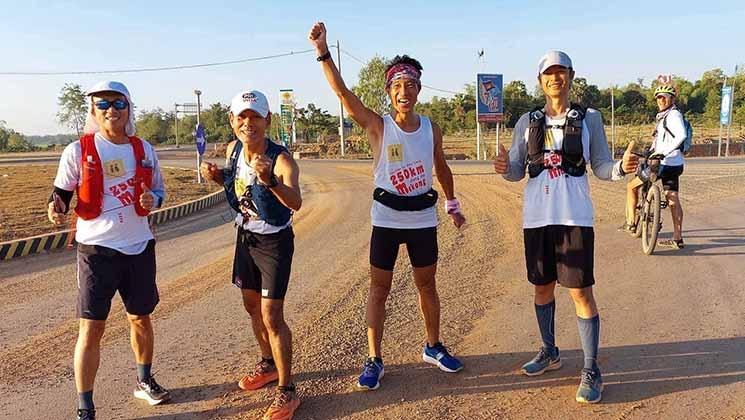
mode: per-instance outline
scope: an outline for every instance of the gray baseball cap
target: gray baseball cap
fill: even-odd
[[[564,52],[556,50],[551,50],[546,53],[539,61],[539,70],[538,75],[543,74],[550,66],[558,65],[569,69],[573,69],[572,61],[568,55]]]
[[[101,92],[115,92],[125,96],[127,100],[131,102],[130,94],[127,88],[123,83],[116,81],[100,81],[87,90],[86,95],[91,96]]]

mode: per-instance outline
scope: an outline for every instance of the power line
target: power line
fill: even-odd
[[[360,59],[343,49],[341,49],[341,52],[354,60],[364,65],[367,64],[366,62]]]
[[[422,84],[421,86],[428,89],[445,93],[454,94],[458,94],[462,92],[456,92],[444,89],[442,89]],[[347,51],[343,49],[340,49],[342,53],[356,61],[364,65],[368,64],[364,61],[358,58]]]
[[[311,53],[313,49],[298,51],[292,51],[285,53],[227,61],[199,64],[161,67],[140,68],[130,69],[107,70],[93,71],[75,71],[53,72],[0,72],[0,76],[39,76],[62,75],[79,75],[102,74],[125,73],[133,73],[152,72],[176,70],[211,67],[221,66],[273,59],[283,57]]]
[[[455,94],[459,94],[463,92],[456,92],[448,90],[433,87],[423,84],[422,83],[422,87],[428,88],[428,89],[446,93]]]

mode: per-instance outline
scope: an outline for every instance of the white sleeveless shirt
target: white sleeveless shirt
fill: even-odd
[[[376,187],[382,188],[390,193],[402,196],[414,196],[426,193],[433,187],[434,140],[431,122],[426,116],[419,115],[420,125],[416,131],[409,133],[404,131],[398,126],[390,115],[386,114],[383,118],[384,128],[380,155],[374,170],[374,183]],[[418,211],[400,211],[392,209],[378,202],[373,199],[371,212],[372,226],[402,229],[414,229],[434,227],[438,224],[436,206]]]

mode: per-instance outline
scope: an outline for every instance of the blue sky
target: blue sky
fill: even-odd
[[[376,54],[389,58],[403,52],[418,58],[424,66],[423,84],[457,92],[479,72],[503,73],[506,82],[516,79],[524,80],[532,92],[538,59],[547,49],[562,49],[571,55],[578,75],[601,87],[626,84],[640,78],[650,81],[661,73],[674,73],[694,80],[707,70],[719,67],[731,74],[736,63],[745,63],[745,1],[663,1],[635,1],[617,2],[555,1],[505,2],[379,1],[259,2],[127,1],[109,2],[65,1],[49,2],[0,0],[4,19],[0,29],[0,72],[47,71],[83,71],[183,65],[242,59],[308,49],[307,32],[314,21],[323,20],[327,25],[330,43],[340,39],[342,49],[365,61]],[[172,108],[174,103],[193,101],[192,90],[200,88],[205,103],[226,102],[242,88],[264,90],[276,110],[280,88],[294,88],[299,106],[312,102],[336,114],[339,107],[311,53],[257,62],[202,69],[130,74],[49,76],[0,76],[0,118],[10,127],[29,135],[70,132],[56,123],[57,97],[65,82],[79,83],[85,88],[104,78],[126,82],[139,109]],[[349,86],[354,85],[361,64],[342,55],[342,71]],[[448,95],[425,88],[422,99]],[[483,48],[486,53],[483,62],[477,60],[476,52]]]

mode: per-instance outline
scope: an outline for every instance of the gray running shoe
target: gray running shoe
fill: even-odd
[[[149,378],[141,382],[138,379],[134,394],[135,398],[146,400],[151,405],[156,405],[169,400],[170,396],[169,392],[158,384],[152,375]]]
[[[601,375],[599,370],[586,369],[582,369],[581,374],[581,381],[576,394],[576,402],[592,404],[600,401],[602,397],[603,384]]]
[[[528,376],[537,376],[542,374],[546,371],[559,369],[562,365],[558,347],[555,347],[553,351],[550,350],[542,346],[537,355],[531,360],[522,366],[522,372]]]

